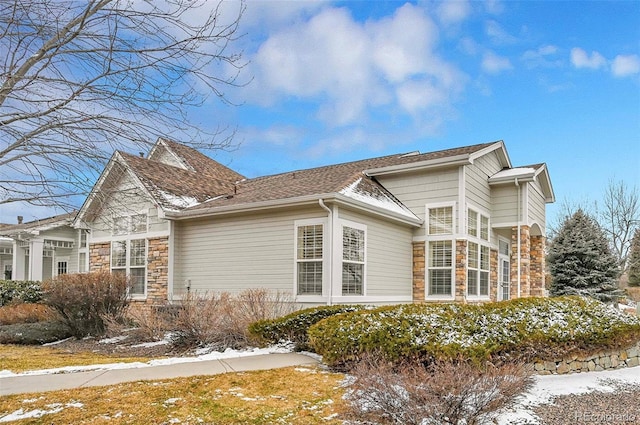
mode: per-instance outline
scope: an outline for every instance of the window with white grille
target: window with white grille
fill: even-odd
[[[301,225],[297,227],[296,236],[296,263],[297,295],[322,295],[323,279],[323,236],[324,226],[321,224],[313,224],[309,225]]]
[[[365,256],[365,230],[347,226],[343,226],[342,239],[343,248],[342,269],[342,295],[364,295],[364,278]]]

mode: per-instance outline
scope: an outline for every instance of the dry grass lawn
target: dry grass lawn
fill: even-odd
[[[141,357],[121,357],[111,356],[90,352],[71,352],[58,349],[51,347],[8,345],[0,344],[0,370],[9,370],[15,373],[31,370],[38,370],[56,368],[68,366],[78,366],[124,362],[148,362],[151,358]]]
[[[307,367],[294,367],[282,369],[244,373],[232,373],[207,377],[182,378],[171,380],[129,383],[112,386],[23,395],[6,396],[0,399],[0,418],[10,414],[25,414],[36,411],[47,412],[39,418],[29,418],[10,422],[14,424],[149,424],[335,424],[343,423],[338,419],[343,406],[341,382],[345,376]]]

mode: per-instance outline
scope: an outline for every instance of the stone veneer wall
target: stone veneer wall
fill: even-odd
[[[425,301],[425,278],[426,274],[425,267],[425,242],[413,242],[413,280],[412,278],[413,298],[413,302],[421,302]]]
[[[530,252],[531,246],[529,226],[523,224],[520,228],[520,298],[531,296],[530,275]],[[512,299],[518,298],[518,240],[517,236],[518,232],[518,227],[513,227],[511,234],[511,242],[512,251],[510,261],[511,284],[510,297]]]
[[[165,303],[168,299],[168,286],[169,246],[168,237],[152,239],[148,239],[147,270],[147,296],[146,303],[155,305]]]
[[[540,236],[531,236],[530,265],[530,276],[531,290],[530,295],[539,297],[544,295],[545,283],[545,256],[544,252],[545,240],[544,236],[538,235]]]
[[[533,367],[534,371],[540,375],[559,374],[564,374],[594,371],[601,371],[609,369],[617,369],[627,367],[634,367],[640,365],[640,342],[633,346],[625,349],[598,353],[590,356],[582,357],[574,356],[570,358],[552,361],[540,361],[534,362]]]
[[[89,272],[110,271],[110,254],[111,246],[109,242],[104,243],[97,243],[89,245],[89,255],[90,259],[89,264]]]
[[[456,240],[455,243],[455,298],[456,301],[465,301],[466,296],[467,274],[467,240]]]
[[[492,249],[490,251],[490,272],[489,276],[490,294],[491,301],[497,301],[498,297],[498,292],[500,289],[499,277],[498,272],[498,250]]]

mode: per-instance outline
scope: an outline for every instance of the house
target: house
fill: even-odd
[[[88,268],[88,255],[87,234],[85,230],[74,229],[71,225],[77,212],[72,212],[44,219],[27,222],[23,222],[23,218],[19,215],[17,224],[0,226],[0,263],[4,279],[42,281],[61,274],[73,272],[85,272]]]
[[[88,270],[108,270],[129,275],[133,283],[132,296],[141,303],[154,304],[177,300],[189,291],[239,291],[256,286],[291,293],[298,302],[311,304],[446,301],[470,302],[544,295],[545,204],[555,200],[546,164],[513,167],[503,141],[426,153],[412,152],[249,179],[190,148],[166,139],[159,139],[146,158],[116,151],[72,224],[85,232],[88,243]]]

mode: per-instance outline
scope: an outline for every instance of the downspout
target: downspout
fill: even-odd
[[[329,283],[328,294],[328,298],[327,305],[332,305],[333,289],[333,266],[332,268],[333,262],[333,213],[332,209],[326,206],[323,199],[319,199],[319,204],[321,208],[328,212],[328,217],[327,234],[329,235],[328,246],[328,257],[329,259],[327,267],[328,277]]]
[[[515,179],[515,184],[517,188],[517,297],[520,298],[521,294],[521,189],[517,176]]]

